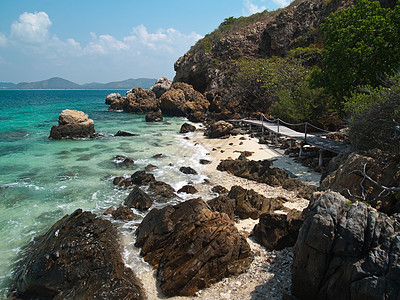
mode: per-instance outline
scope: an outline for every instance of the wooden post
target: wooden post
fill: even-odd
[[[304,141],[306,144],[307,140],[307,126],[308,122],[305,122],[305,137]]]
[[[323,151],[325,150],[321,149],[319,151],[319,167],[322,167],[323,165]]]
[[[278,117],[277,122],[277,126],[278,124],[277,130],[279,134],[280,131],[280,121],[279,123],[280,119]]]
[[[300,145],[299,157],[302,157],[303,155],[303,150],[304,142],[301,142]]]

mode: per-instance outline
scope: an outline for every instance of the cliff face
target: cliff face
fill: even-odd
[[[219,28],[199,41],[191,50],[177,60],[175,67],[176,75],[173,82],[185,82],[192,85],[195,89],[201,92],[212,91],[228,87],[230,73],[226,71],[231,69],[235,61],[244,58],[260,58],[283,55],[286,51],[299,46],[307,46],[320,41],[316,30],[324,19],[331,12],[347,7],[352,4],[352,0],[296,0],[286,8],[271,12],[266,11],[246,18],[243,17],[222,23]]]

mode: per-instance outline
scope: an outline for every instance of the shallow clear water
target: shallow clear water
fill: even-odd
[[[122,203],[129,191],[116,187],[111,183],[114,176],[129,175],[151,163],[160,168],[153,172],[157,179],[165,181],[177,189],[186,184],[189,179],[195,182],[200,182],[205,178],[200,175],[185,175],[179,172],[179,167],[188,165],[201,169],[199,161],[205,154],[205,149],[193,145],[177,133],[184,119],[178,118],[166,118],[162,123],[145,123],[144,116],[117,112],[108,112],[103,100],[111,91],[0,91],[0,297],[5,297],[14,266],[21,255],[22,248],[36,236],[42,233],[61,218],[79,208],[101,214],[109,206],[118,206]],[[51,127],[57,124],[58,116],[63,109],[75,109],[85,111],[94,122],[96,132],[103,136],[95,139],[54,141],[48,139]],[[136,162],[132,168],[124,169],[117,166],[112,159],[117,155],[126,155]],[[133,137],[115,137],[114,135],[119,130],[140,134]],[[154,154],[165,154],[161,159],[153,158]]]

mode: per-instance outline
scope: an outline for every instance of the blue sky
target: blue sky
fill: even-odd
[[[200,38],[215,29],[227,17],[247,16],[265,9],[272,10],[288,5],[289,0],[221,0],[185,1],[181,0],[169,1],[149,0],[145,1],[125,0],[1,0],[0,7],[0,82],[38,81],[57,76],[79,83],[116,81],[131,78],[147,77],[154,78],[166,76],[172,79],[174,75],[173,64],[181,56]]]

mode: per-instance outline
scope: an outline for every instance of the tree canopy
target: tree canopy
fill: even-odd
[[[355,7],[340,11],[327,18],[321,26],[324,44],[322,66],[322,70],[313,74],[314,81],[319,86],[325,87],[328,92],[334,95],[341,101],[359,86],[364,85],[369,85],[376,87],[380,85],[380,78],[392,73],[400,67],[400,3],[393,9],[381,8],[379,1],[363,0],[357,0]]]

